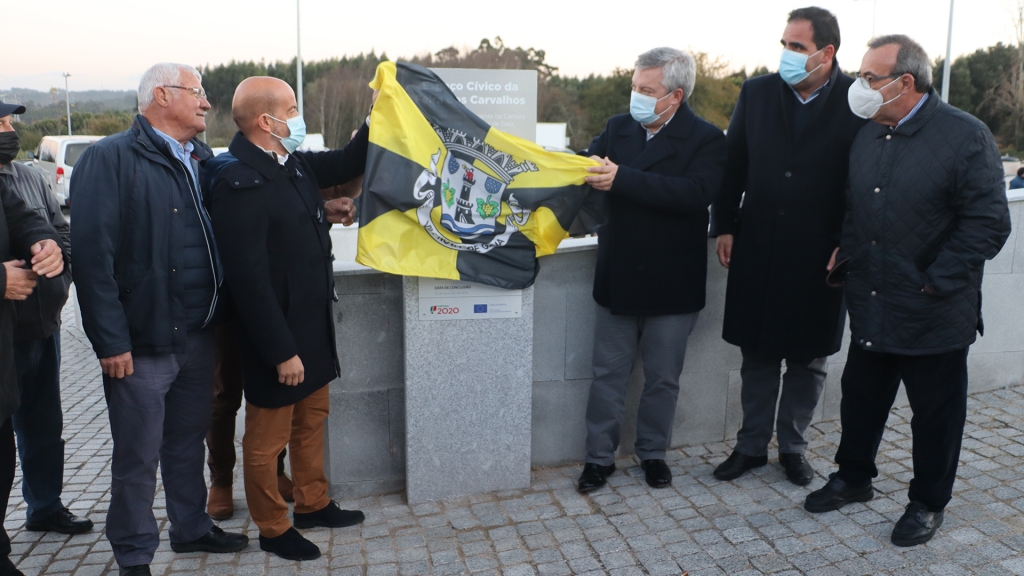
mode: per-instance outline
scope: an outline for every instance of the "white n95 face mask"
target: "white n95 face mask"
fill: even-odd
[[[890,103],[900,97],[902,93],[885,102],[880,90],[898,81],[901,77],[894,79],[889,83],[877,90],[871,88],[867,80],[861,77],[856,79],[850,87],[848,91],[848,100],[851,111],[857,116],[866,119],[871,119],[876,115],[882,106]]]

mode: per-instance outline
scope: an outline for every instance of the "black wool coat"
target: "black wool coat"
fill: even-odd
[[[849,306],[853,342],[871,351],[908,355],[937,354],[967,348],[983,329],[981,287],[985,261],[996,256],[1008,238],[1011,227],[999,150],[989,129],[978,119],[941,101],[934,88],[915,115],[894,130],[873,122],[861,129],[850,152],[850,187],[839,260],[846,260],[846,296]]]
[[[18,409],[20,402],[20,394],[17,382],[14,363],[14,331],[17,319],[15,302],[3,297],[7,283],[7,274],[2,262],[19,259],[29,262],[31,258],[30,247],[37,242],[50,238],[62,246],[61,238],[47,220],[35,210],[29,208],[18,195],[0,179],[0,292],[0,324],[0,423],[5,421]]]
[[[767,355],[803,360],[827,356],[839,350],[845,323],[842,290],[826,285],[827,264],[840,239],[851,144],[865,121],[851,114],[846,95],[853,80],[841,72],[837,61],[830,80],[819,95],[806,105],[799,104],[791,88],[775,73],[745,81],[727,132],[729,156],[724,183],[713,205],[712,235],[729,234],[735,235],[727,282],[723,337],[729,343]],[[811,106],[807,122],[799,135],[794,133],[796,106]]]
[[[611,190],[604,194],[606,221],[598,230],[599,242],[593,294],[595,301],[617,315],[659,315],[691,313],[704,308],[706,287],[708,207],[720,186],[726,160],[726,141],[722,131],[694,114],[687,104],[683,104],[667,124],[648,142],[644,128],[628,114],[612,117],[604,130],[591,144],[585,154],[606,157],[619,166]]]
[[[225,282],[235,309],[239,350],[243,362],[245,398],[259,407],[274,408],[295,404],[326,385],[339,374],[333,319],[334,281],[330,227],[319,189],[347,182],[363,173],[368,143],[368,129],[365,124],[345,149],[326,152],[297,152],[290,155],[284,166],[238,132],[225,153],[207,164],[211,178],[210,213],[225,272]],[[305,373],[304,381],[295,387],[279,383],[276,365],[297,355],[301,358]]]

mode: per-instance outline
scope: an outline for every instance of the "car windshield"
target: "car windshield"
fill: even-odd
[[[87,142],[83,142],[79,143],[68,143],[65,152],[65,164],[73,167],[82,154],[92,143]]]

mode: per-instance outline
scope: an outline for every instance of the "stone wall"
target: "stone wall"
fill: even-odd
[[[334,309],[343,376],[331,384],[331,411],[328,427],[328,471],[334,498],[343,498],[403,490],[405,473],[403,306],[402,279],[349,264],[339,264],[335,270],[340,300]],[[591,290],[596,253],[592,239],[565,242],[558,254],[543,258],[534,291],[532,463],[541,466],[583,460],[585,435],[584,416],[591,371],[594,307]],[[726,272],[717,262],[712,239],[708,244],[708,299],[691,339],[683,372],[673,442],[677,446],[734,439],[740,424],[740,352],[721,339]],[[983,308],[987,334],[970,349],[969,365],[972,392],[1024,383],[1024,238],[1015,231],[1021,219],[1024,194],[1010,194],[1014,231],[1001,253],[985,267]],[[839,418],[839,383],[849,340],[848,332],[842,350],[830,359],[825,390],[815,419],[830,420]],[[636,407],[642,382],[642,364],[638,361],[631,376],[621,454],[632,453]],[[897,402],[906,402],[902,390]]]

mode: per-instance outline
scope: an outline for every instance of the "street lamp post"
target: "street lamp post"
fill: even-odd
[[[66,96],[67,115],[68,123],[68,135],[71,136],[72,134],[71,111],[70,108],[70,98],[68,86],[68,78],[72,74],[64,72],[63,76],[65,80]]]
[[[950,0],[950,10],[948,30],[946,55],[943,68],[943,82],[941,92],[941,97],[943,101],[948,103],[949,99],[950,76],[951,56],[951,46],[953,27],[954,0]]]
[[[301,54],[301,27],[300,4],[300,0],[296,0],[297,34],[297,57],[296,61],[297,67],[297,107],[299,116],[303,116],[303,76],[302,72],[303,64]]]

